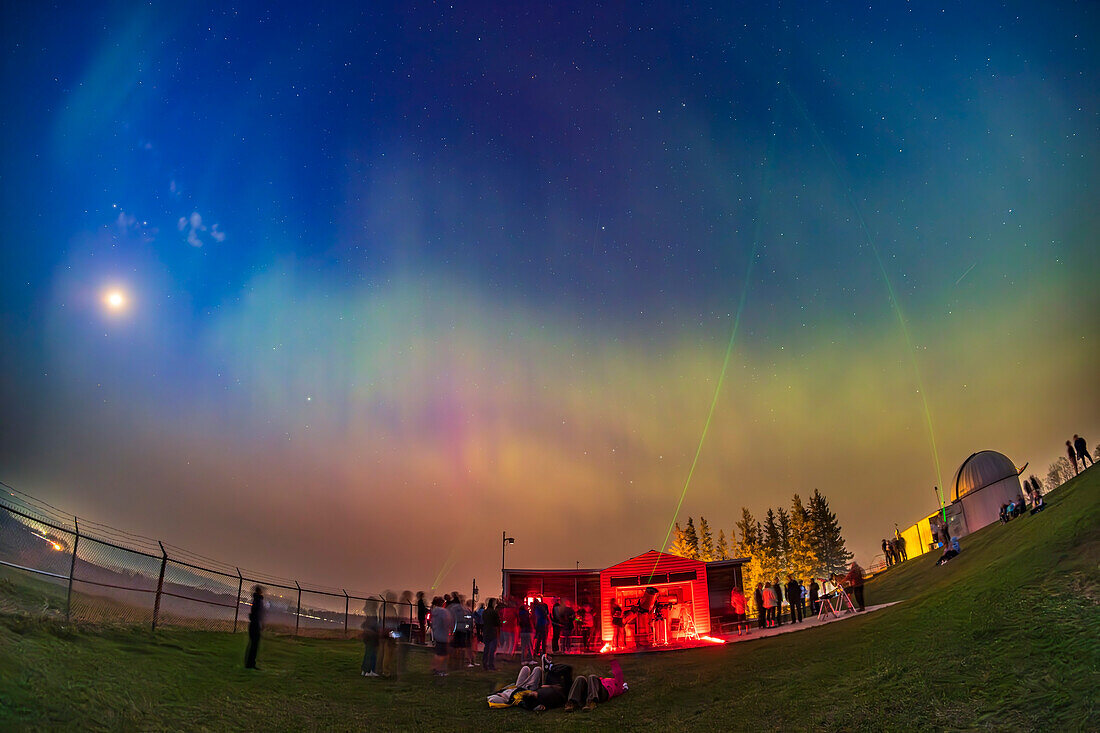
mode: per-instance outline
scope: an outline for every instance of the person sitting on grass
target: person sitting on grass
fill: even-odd
[[[949,544],[945,548],[944,552],[940,559],[937,561],[937,565],[942,565],[958,555],[961,550],[961,548],[957,537],[952,537]]]
[[[621,666],[617,660],[611,660],[612,677],[601,678],[596,675],[579,676],[575,678],[571,687],[565,707],[567,713],[572,712],[579,708],[586,712],[594,710],[597,704],[606,702],[613,697],[620,695],[628,689],[623,677]]]

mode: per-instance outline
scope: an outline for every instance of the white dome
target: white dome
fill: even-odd
[[[967,494],[999,482],[1005,479],[1018,476],[1018,472],[1013,462],[1004,455],[995,451],[987,450],[973,454],[962,463],[955,475],[954,486],[956,500]]]

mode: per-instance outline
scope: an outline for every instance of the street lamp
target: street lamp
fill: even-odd
[[[502,561],[501,565],[502,579],[502,585],[501,598],[503,598],[505,594],[505,550],[508,545],[514,544],[515,540],[513,537],[508,537],[506,531],[502,531]]]

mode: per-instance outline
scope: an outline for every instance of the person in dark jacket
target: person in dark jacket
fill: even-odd
[[[792,623],[799,623],[803,620],[804,610],[803,602],[801,592],[801,583],[789,574],[786,586],[786,595],[789,605],[791,620]]]
[[[1089,464],[1093,464],[1093,460],[1087,449],[1087,444],[1085,439],[1076,434],[1073,437],[1073,443],[1076,453],[1078,462],[1083,470],[1085,467],[1085,461],[1088,460]]]
[[[766,612],[763,599],[763,584],[758,582],[753,595],[753,599],[758,618],[758,628],[765,628],[766,624]]]
[[[490,598],[483,613],[483,635],[484,645],[482,665],[484,670],[496,671],[495,658],[501,626],[501,619],[497,607],[496,599]]]
[[[812,578],[808,589],[809,597],[810,611],[811,615],[816,616],[818,612],[819,597],[820,587],[817,582],[817,578]]]
[[[255,585],[252,592],[252,602],[249,614],[249,625],[248,629],[249,641],[246,653],[245,669],[256,669],[256,661],[263,623],[264,605],[263,587]]]
[[[417,641],[422,645],[426,643],[426,623],[428,615],[428,608],[426,603],[425,594],[422,590],[417,593],[417,616],[418,620]]]
[[[773,582],[773,590],[776,599],[775,616],[775,627],[781,626],[783,621],[782,616],[782,604],[784,596],[783,591],[783,587],[777,576]]]

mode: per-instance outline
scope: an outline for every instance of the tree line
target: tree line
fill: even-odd
[[[846,548],[840,525],[825,496],[816,489],[805,506],[799,495],[794,493],[789,510],[783,507],[768,509],[763,522],[758,521],[747,508],[742,507],[742,514],[728,538],[720,528],[716,542],[709,522],[701,515],[697,528],[693,517],[688,517],[684,529],[677,521],[668,553],[705,562],[742,557],[752,558],[741,568],[746,591],[754,588],[757,583],[790,573],[800,579],[829,576],[846,571],[853,556]]]

